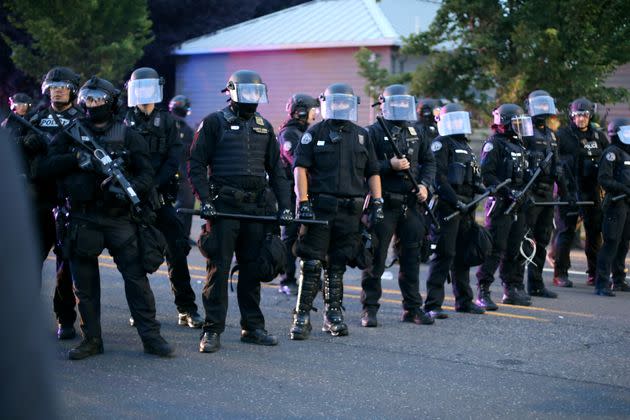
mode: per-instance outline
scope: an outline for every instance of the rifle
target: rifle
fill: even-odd
[[[395,140],[390,131],[387,127],[384,120],[382,116],[378,115],[376,119],[388,138],[397,159],[403,159],[404,155],[401,153],[394,140]],[[420,203],[425,210],[431,219],[431,221],[434,226],[436,231],[440,231],[440,225],[438,220],[433,211],[429,206],[426,200]],[[412,193],[416,194],[420,189],[419,185],[416,181],[410,169],[409,168],[402,171],[406,176],[412,185]]]
[[[595,201],[577,201],[573,202],[567,201],[557,201],[543,202],[539,202],[533,201],[533,205],[538,206],[591,206],[595,205]]]
[[[492,191],[488,191],[478,197],[467,204],[464,209],[456,211],[445,217],[444,216],[444,221],[449,221],[458,215],[463,211],[467,211],[474,206],[480,202],[484,199],[491,195],[496,191],[505,186],[511,183],[511,179],[507,179],[497,185]]]
[[[10,112],[7,118],[10,120],[12,119],[27,129],[32,131],[37,135],[49,141],[52,140],[52,136],[48,133],[44,131],[39,129],[22,117],[18,115],[13,112]]]
[[[262,216],[245,214],[217,212],[215,217],[244,221],[267,223],[278,223],[279,221],[277,217],[271,216]],[[298,223],[306,225],[319,225],[328,226],[328,221],[324,220],[304,219],[296,219],[291,220],[291,223]],[[185,214],[200,215],[200,211],[198,210],[187,208],[178,208],[176,213]]]
[[[538,166],[536,170],[528,182],[522,190],[517,193],[517,199],[513,201],[506,211],[503,213],[508,216],[512,211],[518,204],[520,200],[519,199],[524,196],[532,186],[538,177],[539,177],[543,170],[543,167],[547,166],[550,162],[553,156],[553,152],[551,150],[542,162]]]

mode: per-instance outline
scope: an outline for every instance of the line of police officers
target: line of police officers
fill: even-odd
[[[76,294],[84,340],[68,354],[74,360],[104,352],[100,326],[100,287],[98,257],[106,246],[123,277],[133,325],[137,328],[146,352],[163,356],[171,355],[174,349],[162,338],[145,267],[139,225],[152,222],[166,238],[165,254],[180,324],[202,329],[200,352],[217,352],[227,316],[227,284],[234,255],[239,269],[237,298],[241,316],[242,342],[275,346],[279,340],[267,331],[260,306],[261,278],[276,274],[261,274],[261,265],[278,263],[271,245],[278,226],[226,215],[267,215],[275,212],[288,252],[301,259],[299,282],[295,278],[295,257],[288,260],[279,290],[289,295],[297,294],[290,339],[305,340],[311,332],[310,310],[320,288],[325,304],[323,330],[336,337],[349,334],[343,313],[343,275],[348,265],[362,268],[362,327],[376,327],[385,262],[392,237],[400,267],[398,280],[402,296],[402,321],[425,325],[449,316],[442,309],[445,281],[452,281],[456,311],[477,314],[497,309],[489,289],[498,267],[504,289],[503,304],[531,305],[531,296],[558,297],[543,284],[542,274],[555,211],[557,231],[554,250],[555,286],[568,287],[569,250],[580,215],[586,226],[589,281],[599,295],[614,296],[612,289],[628,291],[624,264],[630,238],[630,119],[616,119],[608,126],[611,142],[589,122],[595,108],[583,97],[570,104],[571,124],[556,134],[547,126],[547,118],[556,114],[554,100],[546,91],[533,91],[526,101],[527,115],[517,104],[503,104],[493,111],[493,133],[484,144],[479,166],[466,136],[471,133],[470,116],[458,103],[439,107],[424,99],[418,106],[403,84],[388,86],[378,100],[384,120],[365,129],[356,125],[359,99],[347,83],[330,84],[318,100],[306,94],[292,95],[287,106],[289,117],[276,138],[271,124],[256,112],[258,104],[267,102],[266,86],[258,73],[243,69],[233,74],[222,92],[229,96],[229,105],[203,119],[193,138],[183,119],[191,105],[178,96],[170,104],[177,118],[155,106],[162,101],[162,78],[151,68],[136,69],[126,85],[128,110],[121,119],[120,91],[107,81],[94,76],[79,89],[79,76],[66,67],[53,68],[44,79],[41,92],[50,97],[51,105],[30,118],[31,124],[51,134],[48,139],[5,121],[16,134],[25,159],[25,172],[34,196],[35,210],[42,241],[42,262],[54,246],[57,258],[57,283],[54,302],[60,340],[74,337]],[[190,187],[201,203],[200,216],[207,221],[198,244],[207,261],[207,276],[202,295],[205,319],[198,314],[187,264],[189,226],[185,227],[174,211],[183,156],[187,156]],[[469,268],[480,263],[467,260],[465,243],[480,229],[474,220],[475,194],[491,195],[484,210],[492,246],[477,272],[478,294],[475,302],[469,282]],[[424,305],[418,288],[421,251],[428,240],[433,244]],[[102,147],[128,178],[128,189],[106,166],[94,149]],[[11,99],[14,112],[25,117],[29,98],[16,95]],[[294,223],[293,206],[300,218],[326,221],[327,225],[301,225]],[[429,225],[428,210],[436,213],[441,226]],[[311,126],[319,106],[324,120]],[[190,192],[178,200],[191,206]],[[599,184],[607,191],[602,206]],[[191,143],[189,156],[182,144]],[[523,282],[527,267],[527,291]]]

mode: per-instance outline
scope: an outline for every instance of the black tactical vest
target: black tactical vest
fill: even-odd
[[[614,145],[610,147],[615,148],[616,155],[621,159],[616,159],[613,172],[615,180],[616,180],[626,186],[630,186],[630,155],[622,149]]]
[[[512,179],[511,188],[518,187],[525,183],[525,175],[527,167],[526,153],[524,147],[519,144],[517,144],[502,136],[494,135],[494,145],[501,148],[501,162],[498,162],[497,173],[498,177],[503,180],[508,179]]]
[[[230,176],[250,176],[265,177],[265,158],[270,138],[270,131],[263,118],[257,114],[248,120],[244,120],[237,117],[227,109],[221,111],[224,120],[222,137],[217,140],[213,159],[211,163],[213,176],[223,177]]]
[[[543,131],[536,127],[534,127],[534,133],[533,137],[527,139],[526,144],[528,165],[530,169],[533,173],[545,159],[548,154],[553,151],[553,145],[555,141],[555,137],[549,129]],[[546,173],[542,173],[537,179],[536,183],[553,184],[553,179],[550,175],[549,169]],[[551,164],[547,167],[551,168]]]
[[[458,140],[447,135],[444,139],[447,145],[449,153],[448,170],[448,181],[454,190],[459,195],[469,196],[473,190],[474,185],[480,183],[480,178],[479,167],[474,154],[467,142]]]

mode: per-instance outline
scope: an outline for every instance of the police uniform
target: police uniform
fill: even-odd
[[[443,219],[456,211],[458,202],[466,204],[473,200],[475,193],[483,193],[479,168],[474,154],[465,135],[438,136],[433,142],[431,148],[436,159],[437,169],[435,184],[439,201],[435,212],[440,221],[440,232],[432,231],[432,242],[436,244],[435,254],[431,261],[427,283],[427,296],[424,307],[425,312],[440,311],[444,300],[444,284],[451,273],[456,310],[464,312],[474,312],[473,293],[469,283],[469,266],[464,265],[457,244],[466,241],[466,234],[474,222],[474,207],[467,212],[461,213],[447,221]]]
[[[364,311],[376,313],[382,293],[381,280],[391,239],[394,235],[400,266],[398,281],[402,296],[402,304],[405,311],[421,311],[422,299],[419,290],[420,247],[425,237],[426,229],[425,215],[417,200],[417,196],[412,191],[413,183],[403,171],[394,171],[389,161],[395,154],[388,138],[378,122],[367,127],[369,138],[374,145],[380,171],[382,192],[384,200],[384,221],[372,228],[376,246],[371,264],[362,273],[362,286],[361,301]],[[410,170],[417,182],[429,189],[433,183],[435,175],[435,159],[430,148],[430,142],[420,137],[415,127],[407,122],[396,124],[387,120],[383,120],[395,139],[398,149],[404,154],[410,165]]]
[[[629,249],[630,233],[630,177],[630,148],[624,145],[611,144],[603,152],[603,156],[599,164],[598,181],[604,189],[606,194],[603,204],[603,221],[602,225],[603,245],[597,257],[597,266],[596,291],[606,291],[610,289],[610,275],[612,270],[612,277],[613,289],[625,291],[630,290],[626,282],[625,259]],[[613,197],[620,197],[614,201]]]
[[[192,144],[194,132],[184,119],[173,114],[177,136],[183,145],[183,149],[180,156],[178,173],[179,177],[179,190],[177,194],[177,200],[175,204],[175,208],[193,208],[195,201],[191,188],[186,176],[187,170],[187,164],[190,154],[190,149]],[[177,214],[183,225],[183,232],[188,239],[190,236],[192,224],[192,214]]]
[[[523,277],[518,267],[518,260],[520,245],[525,233],[525,215],[524,206],[518,206],[509,216],[504,213],[513,202],[507,188],[502,188],[486,202],[486,226],[489,230],[493,239],[493,244],[491,253],[479,268],[476,274],[480,293],[487,292],[494,279],[494,273],[499,267],[499,274],[504,287],[505,295],[517,293],[524,293]],[[490,188],[495,187],[506,179],[511,179],[510,189],[518,191],[524,186],[527,166],[526,161],[525,149],[519,141],[497,132],[490,137],[483,146],[480,163],[482,183]]]
[[[581,201],[594,201],[596,205],[579,208],[583,218],[586,236],[585,249],[587,260],[587,272],[589,280],[595,277],[597,255],[601,246],[601,222],[602,218],[601,203],[601,192],[597,179],[599,161],[608,143],[606,136],[599,130],[589,124],[586,131],[580,131],[572,121],[569,126],[561,128],[557,133],[558,143],[558,152],[564,168],[570,196],[569,198]],[[555,213],[556,229],[556,234],[554,254],[554,277],[560,277],[567,278],[570,265],[570,251],[573,243],[578,217],[578,209],[565,206],[557,209]]]
[[[195,195],[203,204],[212,200],[218,212],[262,215],[269,211],[269,203],[274,200],[269,195],[268,185],[272,188],[280,209],[290,209],[289,187],[284,170],[279,162],[279,149],[271,124],[257,113],[245,118],[237,117],[230,105],[222,110],[211,114],[203,120],[196,132],[189,161],[189,176]],[[205,229],[208,247],[204,251],[208,259],[207,270],[207,280],[203,289],[203,300],[206,316],[203,328],[206,333],[220,334],[224,331],[228,305],[227,283],[233,256],[235,252],[239,270],[237,296],[241,317],[240,325],[244,331],[264,330],[265,324],[264,317],[260,308],[260,282],[258,261],[265,236],[271,227],[259,223],[219,218],[207,222]]]
[[[155,300],[141,262],[136,225],[133,221],[129,203],[125,196],[120,197],[102,186],[106,176],[94,170],[83,170],[78,167],[77,152],[84,150],[66,133],[61,133],[52,140],[49,154],[42,166],[42,174],[56,179],[60,194],[69,205],[69,225],[63,240],[63,248],[68,254],[81,316],[81,326],[86,340],[101,340],[100,303],[100,281],[98,256],[107,248],[124,280],[126,297],[139,334],[145,346],[162,339],[160,335],[160,325],[155,316]],[[117,122],[111,122],[99,129],[90,124],[86,119],[69,126],[68,131],[76,138],[90,137],[112,157],[122,157],[125,161],[125,173],[139,197],[144,198],[152,186],[153,172],[146,143],[138,133]]]
[[[294,153],[299,143],[301,138],[308,126],[305,122],[292,118],[286,121],[280,129],[278,133],[278,139],[282,164],[286,171],[287,178],[290,184],[291,194],[291,203],[296,203],[296,198],[294,190],[293,171]],[[288,251],[286,270],[285,274],[281,277],[281,284],[288,283],[296,283],[296,260],[295,255],[291,251],[298,235],[299,225],[294,223],[282,228],[282,238]]]
[[[58,203],[57,190],[55,181],[41,174],[39,167],[41,162],[45,158],[47,145],[42,144],[42,150],[33,151],[29,148],[29,144],[43,142],[47,143],[48,139],[40,139],[34,133],[30,133],[25,136],[23,150],[29,166],[26,171],[30,171],[29,179],[35,199],[35,208],[38,231],[40,235],[40,257],[43,264],[51,249],[55,247],[57,237],[55,219],[53,211]],[[76,318],[75,310],[76,302],[70,270],[58,254],[56,260],[56,285],[53,300],[53,307],[61,330],[66,329],[72,329]],[[61,130],[60,126],[66,127],[73,121],[82,116],[82,112],[77,108],[73,106],[61,112],[56,111],[50,106],[33,115],[29,121],[32,125],[49,134],[51,138]]]
[[[163,233],[167,243],[166,259],[169,277],[174,295],[176,308],[180,314],[196,314],[195,294],[190,284],[190,275],[187,263],[187,256],[190,250],[190,246],[182,224],[172,204],[176,200],[178,185],[177,173],[181,157],[184,152],[183,144],[178,134],[174,119],[167,111],[156,108],[148,115],[142,112],[137,106],[128,111],[125,121],[126,125],[132,127],[139,132],[147,143],[154,172],[154,184],[160,196],[160,203],[156,211],[157,219],[155,225]]]
[[[553,201],[554,191],[554,183],[558,184],[559,192],[562,197],[566,189],[564,179],[558,176],[562,171],[558,168],[559,164],[556,137],[552,130],[544,126],[533,126],[533,136],[524,137],[524,144],[527,151],[528,169],[531,176],[540,166],[542,171],[535,181],[530,190],[530,197],[537,202],[546,202]],[[546,248],[549,243],[553,226],[553,206],[536,206],[529,202],[525,207],[525,215],[526,225],[536,246],[536,251],[531,262],[527,264],[527,290],[530,295],[549,297],[557,297],[556,294],[546,289],[543,280],[543,269],[546,259]],[[520,260],[519,268],[524,270],[525,258],[519,253]],[[549,162],[543,163],[550,152],[553,156]]]

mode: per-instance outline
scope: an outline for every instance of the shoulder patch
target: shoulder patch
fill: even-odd
[[[493,150],[494,147],[492,142],[489,142],[484,145],[483,150],[484,153],[487,153]]]
[[[416,136],[417,134],[417,133],[414,127],[409,126],[408,129],[409,133],[413,136]]]
[[[291,142],[287,141],[286,140],[283,144],[283,150],[287,152],[291,150],[292,149],[292,145]]]
[[[310,143],[312,140],[312,135],[308,132],[307,132],[303,134],[303,135],[300,142],[305,145]]]
[[[358,138],[359,144],[364,145],[365,139],[364,141],[364,136],[360,134],[359,133]]]
[[[606,155],[606,159],[611,162],[616,160],[616,157],[614,153],[612,152],[608,152]]]
[[[432,152],[436,152],[442,149],[442,143],[439,141],[435,141],[431,144],[431,148]]]
[[[255,122],[259,125],[264,126],[264,122],[263,118],[259,116],[255,116]]]

